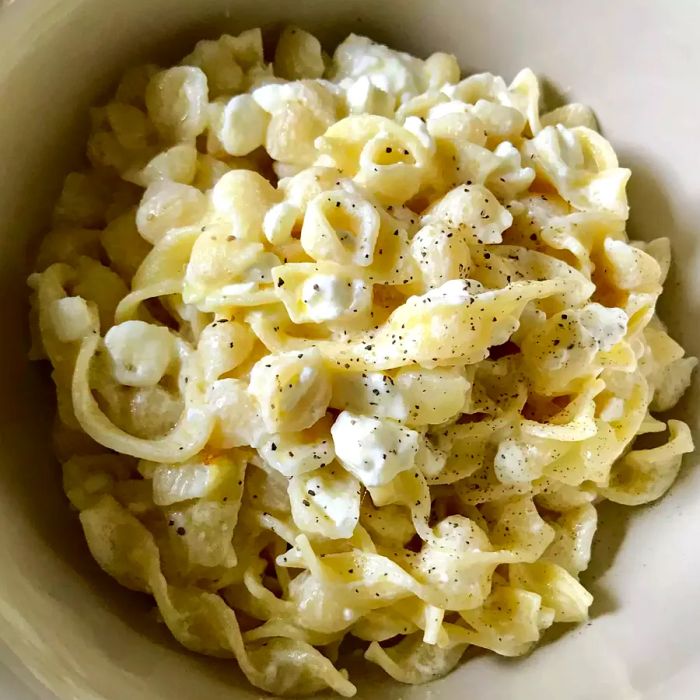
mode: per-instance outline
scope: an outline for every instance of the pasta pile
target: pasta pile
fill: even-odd
[[[540,115],[538,80],[526,68],[509,84],[488,72],[462,78],[455,57],[439,52],[422,61],[351,34],[329,58],[313,35],[288,27],[267,63],[259,29],[200,43],[174,68],[147,65],[127,72],[108,105],[93,110],[88,169],[68,175],[31,278],[35,358],[49,358],[59,399],[55,441],[66,493],[80,518],[90,550],[101,567],[124,586],[153,595],[162,620],[185,648],[235,660],[251,683],[271,693],[300,695],[328,687],[347,697],[356,692],[346,672],[336,667],[345,638],[399,682],[422,683],[451,671],[470,644],[508,656],[525,654],[553,622],[582,622],[593,599],[577,579],[588,564],[600,499],[634,506],[657,499],[669,488],[693,443],[685,423],[651,417],[673,406],[687,387],[695,363],[669,336],[654,311],[670,262],[669,240],[629,241],[625,232],[627,177],[588,108],[574,103]]]

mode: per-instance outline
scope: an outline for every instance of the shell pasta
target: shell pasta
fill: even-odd
[[[108,104],[93,109],[86,168],[68,175],[31,276],[33,358],[50,361],[59,407],[53,435],[66,494],[79,515],[90,551],[101,568],[129,589],[148,593],[173,636],[190,651],[235,660],[251,684],[272,694],[300,696],[329,688],[348,698],[357,692],[342,664],[348,643],[398,681],[416,685],[451,672],[470,645],[511,657],[527,653],[551,624],[586,621],[593,597],[578,580],[589,562],[600,500],[635,506],[658,499],[668,490],[693,442],[684,422],[651,415],[672,408],[689,385],[696,362],[671,338],[654,310],[670,265],[669,240],[629,241],[625,187],[629,177],[586,106],[573,103],[542,114],[538,79],[526,68],[509,83],[489,72],[463,77],[454,56],[439,52],[423,60],[351,34],[329,57],[314,35],[288,26],[267,56],[259,29],[199,42],[176,67],[142,66],[127,71]]]

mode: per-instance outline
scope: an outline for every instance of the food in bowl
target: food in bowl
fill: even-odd
[[[327,687],[349,697],[356,689],[339,665],[346,639],[399,682],[422,683],[450,672],[470,644],[509,656],[525,654],[552,623],[585,621],[592,598],[577,578],[589,562],[599,500],[635,505],[658,499],[670,487],[693,440],[685,423],[651,416],[673,407],[688,385],[695,362],[670,338],[654,309],[670,264],[669,240],[629,241],[625,231],[627,178],[588,107],[572,103],[541,115],[538,79],[526,68],[510,83],[488,73],[463,77],[453,56],[437,52],[424,61],[351,34],[329,59],[312,34],[288,27],[267,63],[259,29],[200,43],[175,67],[142,66],[126,73],[110,103],[93,110],[87,169],[68,175],[31,279],[35,358],[49,358],[59,401],[54,437],[66,493],[79,514],[90,551],[101,567],[123,585],[152,595],[164,623],[185,648],[235,660],[253,685],[276,694],[307,694]]]

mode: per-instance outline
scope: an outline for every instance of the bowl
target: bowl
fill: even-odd
[[[1,0],[0,9],[0,260],[2,339],[0,343],[0,464],[0,551],[3,564],[0,576],[0,696],[13,699],[116,700],[191,700],[233,692],[239,698],[257,697],[231,662],[203,659],[180,650],[150,614],[146,598],[124,591],[102,574],[89,556],[76,518],[68,509],[47,435],[54,406],[45,370],[27,365],[26,279],[35,243],[44,227],[64,173],[81,159],[89,106],[99,100],[124,68],[143,58],[173,60],[197,39],[258,25],[272,26],[291,21],[316,33],[329,48],[352,30],[421,56],[438,49],[456,53],[464,70],[488,70],[511,77],[524,65],[550,80],[550,96],[591,104],[624,165],[632,168],[630,235],[636,238],[671,237],[675,262],[662,303],[662,316],[690,354],[700,355],[700,284],[696,238],[700,219],[700,169],[697,165],[698,72],[700,68],[699,5],[689,2],[661,3],[597,0],[575,5],[548,0],[535,4],[504,0],[368,0],[272,2],[265,0],[21,0]],[[700,474],[691,455],[670,494],[651,506],[632,511],[605,505],[586,584],[596,596],[589,624],[575,628],[557,628],[531,655],[515,660],[486,655],[472,657],[450,676],[425,687],[399,686],[364,666],[355,670],[360,699],[382,693],[385,698],[448,700],[470,692],[488,700],[559,698],[576,699],[695,698],[700,684],[700,556]],[[699,439],[698,383],[679,409]]]

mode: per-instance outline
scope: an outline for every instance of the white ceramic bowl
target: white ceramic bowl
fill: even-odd
[[[89,107],[124,68],[139,58],[173,58],[195,39],[249,26],[292,21],[318,33],[328,47],[353,30],[419,54],[441,49],[457,54],[464,69],[487,69],[510,77],[525,64],[550,79],[565,96],[593,105],[623,164],[632,168],[630,234],[641,239],[668,234],[673,242],[675,265],[663,303],[666,319],[689,353],[700,354],[700,278],[695,245],[700,227],[700,172],[697,140],[700,5],[694,0],[643,2],[636,0],[589,0],[585,3],[508,0],[289,0],[0,0],[0,329],[0,464],[0,656],[21,680],[0,674],[0,697],[15,700],[57,697],[69,700],[193,700],[205,697],[255,697],[259,694],[244,684],[233,663],[201,659],[180,650],[147,614],[147,600],[121,590],[96,569],[61,492],[58,471],[48,449],[47,428],[53,408],[47,378],[26,363],[26,277],[32,245],[41,232],[64,172],[80,158]],[[700,697],[700,472],[690,457],[677,484],[660,503],[628,513],[604,506],[593,566],[584,579],[596,596],[590,625],[558,632],[527,658],[513,661],[484,655],[469,660],[451,676],[430,686],[408,687],[391,684],[369,669],[358,673],[361,697],[453,699],[471,695],[482,699],[681,700]],[[697,381],[684,410],[698,440]]]

